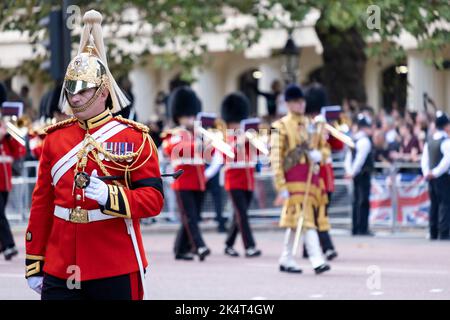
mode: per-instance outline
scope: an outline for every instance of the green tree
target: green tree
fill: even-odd
[[[405,51],[401,44],[395,41],[404,32],[409,33],[418,40],[418,49],[427,52],[429,57],[429,62],[442,66],[444,50],[450,42],[450,8],[448,0],[378,0],[374,1],[360,0],[347,0],[343,1],[317,0],[277,1],[270,1],[270,7],[281,5],[291,16],[291,26],[296,26],[303,21],[307,13],[314,9],[320,11],[320,17],[316,23],[315,29],[323,47],[323,82],[329,90],[331,103],[341,104],[345,100],[353,100],[359,103],[363,103],[367,100],[364,85],[364,73],[367,57],[390,57],[397,63],[404,63],[406,58]]]

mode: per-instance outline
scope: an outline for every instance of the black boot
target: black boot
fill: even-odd
[[[185,260],[190,261],[194,259],[194,255],[190,252],[186,252],[188,253],[184,253],[176,254],[175,257],[176,260]]]
[[[234,248],[230,247],[226,247],[224,251],[225,254],[232,257],[238,257],[239,255],[239,254]]]
[[[249,247],[251,248],[246,249],[245,254],[246,257],[256,257],[261,255],[262,254],[261,250],[257,249],[253,247]]]
[[[197,251],[197,255],[199,256],[199,260],[202,261],[211,253],[210,249],[206,247],[199,247]]]
[[[294,273],[302,273],[302,269],[298,268],[300,267],[288,266],[281,265],[280,264],[279,269],[281,272]]]
[[[316,274],[320,274],[324,272],[329,271],[331,268],[328,264],[324,264],[316,268],[314,268],[314,270]]]
[[[325,256],[328,261],[330,261],[334,259],[338,256],[337,252],[333,249],[328,249],[327,251],[326,249]]]

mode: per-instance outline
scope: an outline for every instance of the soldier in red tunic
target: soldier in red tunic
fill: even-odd
[[[227,136],[227,143],[233,147],[235,158],[231,159],[227,157],[225,163],[225,188],[229,193],[234,209],[233,221],[229,230],[225,244],[225,254],[231,256],[235,257],[239,256],[238,252],[233,248],[238,232],[240,232],[243,242],[246,257],[255,257],[261,255],[261,251],[257,249],[252,233],[248,216],[248,210],[250,206],[253,194],[255,183],[254,175],[256,163],[256,151],[245,137],[243,132],[239,132],[241,120],[248,118],[250,106],[248,99],[241,93],[233,93],[226,96],[222,103],[221,111],[223,120],[227,123],[227,133],[234,133]]]
[[[7,133],[6,124],[2,121],[0,121],[0,196],[0,249],[3,253],[6,260],[12,260],[10,259],[19,253],[16,247],[6,215],[5,209],[8,199],[8,195],[12,188],[12,162],[24,156],[26,152],[25,147]]]
[[[139,223],[139,219],[159,215],[163,205],[163,192],[157,150],[144,125],[111,115],[127,105],[128,101],[117,85],[108,68],[101,30],[101,14],[91,9],[83,18],[85,24],[78,53],[70,63],[66,72],[60,104],[63,111],[74,116],[47,128],[41,157],[37,183],[33,192],[30,218],[26,234],[26,277],[31,288],[40,293],[43,300],[58,299],[142,299],[145,295],[144,275],[147,264]]]
[[[193,260],[195,253],[202,262],[210,252],[204,241],[198,224],[200,216],[206,182],[205,175],[205,166],[202,155],[202,145],[199,140],[197,142],[194,133],[194,123],[197,115],[201,110],[201,102],[193,90],[187,86],[183,86],[176,89],[169,98],[170,107],[172,112],[172,117],[176,127],[163,133],[163,149],[165,154],[169,157],[172,167],[176,170],[182,169],[184,172],[182,176],[173,182],[172,188],[175,192],[180,213],[181,225],[176,238],[174,248],[175,259],[180,260]]]

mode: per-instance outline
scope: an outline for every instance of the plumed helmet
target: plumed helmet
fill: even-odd
[[[92,98],[96,98],[104,89],[108,89],[112,103],[111,111],[115,113],[127,106],[130,102],[117,84],[108,67],[101,26],[102,16],[98,11],[91,10],[86,12],[83,18],[84,25],[80,40],[80,43],[77,55],[71,60],[67,68],[62,89],[60,101],[60,107],[63,112],[69,114],[77,112],[76,108],[70,106],[67,99],[66,94],[76,94],[83,90],[91,88],[97,88],[96,95]],[[92,103],[96,99],[91,99]]]

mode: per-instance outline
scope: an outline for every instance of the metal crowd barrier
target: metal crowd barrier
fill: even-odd
[[[37,161],[24,161],[21,165],[21,176],[12,176],[12,190],[11,190],[6,208],[6,212],[8,219],[12,222],[25,222],[28,220],[31,202],[31,197],[37,178],[37,173],[39,162]]]
[[[38,161],[24,161],[21,176],[13,177],[13,188],[11,192],[6,210],[8,218],[13,223],[24,223],[28,220],[32,194],[37,178]],[[262,171],[256,174],[255,190],[249,213],[252,224],[277,225],[281,208],[272,206],[276,195],[273,185],[272,174],[269,167],[263,167]],[[333,227],[349,229],[351,226],[353,182],[343,178],[343,163],[339,156],[333,163],[334,170],[336,178],[335,183],[336,189],[330,200],[329,211],[330,221]],[[383,174],[391,178],[385,180],[392,191],[392,206],[393,216],[390,223],[374,222],[371,226],[389,227],[392,232],[396,232],[402,226],[397,223],[398,205],[396,192],[399,185],[395,178],[399,171],[407,169],[419,170],[419,165],[415,163],[398,163],[390,164],[376,163],[377,172],[374,176]],[[173,192],[170,188],[171,181],[164,179],[165,202],[163,212],[155,218],[144,219],[142,223],[174,223],[178,221],[177,206]],[[206,192],[203,206],[202,219],[211,220],[215,218],[215,207],[211,192]],[[232,206],[227,194],[222,187],[223,213],[224,217],[231,219],[232,215]],[[168,172],[172,170],[167,163],[161,162],[162,171]],[[417,225],[412,225],[409,227],[424,227]]]

